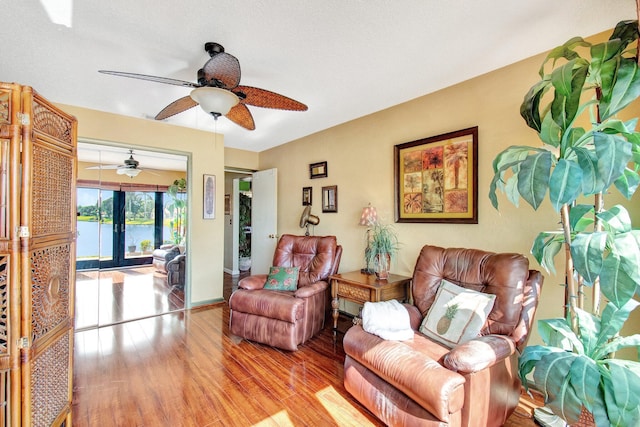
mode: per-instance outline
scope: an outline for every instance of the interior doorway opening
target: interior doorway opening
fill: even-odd
[[[185,279],[178,286],[168,279],[167,270],[159,267],[154,251],[171,246],[177,248],[182,255],[187,253],[187,222],[188,205],[187,194],[188,154],[158,152],[151,149],[81,142],[78,147],[77,214],[78,234],[76,244],[77,255],[76,274],[76,330],[89,329],[185,309],[185,288],[190,284]],[[122,161],[135,156],[137,172],[130,172],[131,162]],[[189,276],[183,270],[180,277]],[[186,269],[184,261],[179,268]]]

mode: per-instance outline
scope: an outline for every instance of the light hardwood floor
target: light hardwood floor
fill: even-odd
[[[229,310],[226,302],[204,308],[173,313],[75,333],[73,426],[369,426],[383,425],[347,393],[342,383],[344,354],[339,333],[335,343],[330,325],[296,352],[288,352],[240,339],[230,334],[228,328]],[[533,426],[526,403],[509,419],[508,426]],[[349,319],[340,317],[340,330],[347,330]],[[235,284],[227,280],[225,298],[229,295]]]

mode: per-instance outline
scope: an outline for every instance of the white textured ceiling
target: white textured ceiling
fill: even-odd
[[[241,84],[263,88],[294,98],[308,105],[307,112],[293,112],[249,107],[255,118],[256,131],[248,131],[221,117],[216,129],[225,135],[225,146],[260,151],[407,101],[550,49],[576,35],[589,36],[613,27],[619,20],[636,18],[635,0],[327,0],[312,2],[296,0],[194,0],[174,1],[140,0],[0,0],[3,19],[0,28],[0,80],[30,85],[51,101],[140,118],[152,118],[169,103],[188,94],[190,89],[100,74],[96,70],[107,69],[196,81],[196,71],[209,59],[202,46],[208,41],[218,42],[239,59],[242,70]],[[197,107],[166,120],[176,125],[214,130],[214,120]],[[71,9],[71,27],[53,23],[40,1]]]

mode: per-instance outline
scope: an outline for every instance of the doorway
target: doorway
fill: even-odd
[[[177,182],[186,183],[188,157],[184,155],[151,151],[147,148],[124,147],[80,142],[78,146],[77,215],[78,236],[76,242],[76,329],[89,329],[185,309],[184,288],[188,283],[178,286],[169,282],[167,272],[152,263],[154,250],[174,244],[182,253],[186,252],[186,225],[187,211],[186,189],[183,184],[180,191],[170,191]],[[128,156],[134,156],[141,170],[135,173],[120,173]]]

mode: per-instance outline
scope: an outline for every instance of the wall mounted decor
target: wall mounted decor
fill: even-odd
[[[337,186],[335,185],[333,186],[328,186],[322,187],[322,212],[327,213],[338,212]]]
[[[413,222],[436,223],[441,222],[478,224],[477,205],[477,159],[478,127],[466,129],[396,145],[394,149],[395,166],[395,216],[396,222]]]
[[[328,162],[325,161],[321,162],[313,163],[309,165],[310,179],[321,178],[326,177],[328,176],[327,163]]]
[[[216,179],[215,175],[203,175],[203,219],[215,219],[215,211]]]
[[[312,187],[303,187],[302,192],[302,204],[303,206],[312,205]]]

